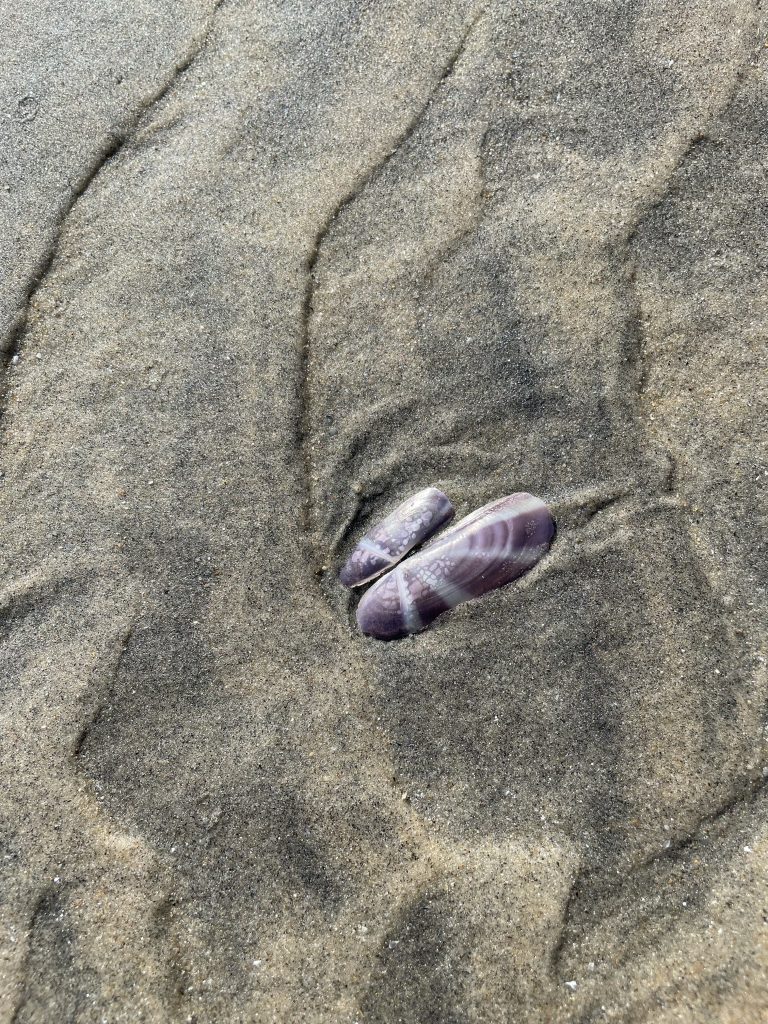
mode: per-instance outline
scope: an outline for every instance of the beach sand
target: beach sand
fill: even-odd
[[[10,1024],[128,1022],[373,1024],[761,1022],[768,1018],[768,791],[766,631],[768,208],[768,14],[747,0],[498,3],[106,0],[24,3],[7,15],[0,85],[0,344],[4,352],[0,469],[0,1020]],[[430,484],[447,491],[460,515],[511,491],[527,490],[549,501],[559,529],[551,552],[522,580],[444,616],[426,633],[388,644],[360,636],[338,571],[361,533],[410,494]]]

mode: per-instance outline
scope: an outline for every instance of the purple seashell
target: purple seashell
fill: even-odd
[[[389,515],[369,531],[356,546],[340,573],[340,582],[347,587],[356,587],[370,581],[396,564],[414,547],[454,516],[454,509],[446,495],[436,488],[428,487],[415,494],[400,505]]]
[[[362,632],[379,639],[395,639],[424,629],[445,611],[510,582],[525,573],[546,553],[554,536],[555,526],[551,513],[542,500],[527,493],[516,493],[492,502],[469,515],[373,585],[361,600],[357,610],[357,622]]]

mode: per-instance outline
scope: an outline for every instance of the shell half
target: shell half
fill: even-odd
[[[428,487],[418,492],[401,504],[383,520],[366,533],[354,549],[339,575],[340,582],[347,587],[356,587],[366,583],[392,568],[410,551],[453,517],[454,509],[446,495],[435,487]]]

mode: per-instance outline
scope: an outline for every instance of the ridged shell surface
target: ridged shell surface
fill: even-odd
[[[370,581],[396,564],[415,546],[428,537],[443,524],[453,518],[454,510],[448,497],[435,487],[428,487],[410,497],[367,533],[354,549],[340,573],[339,580],[346,587],[356,587]]]
[[[554,535],[555,525],[550,511],[541,499],[527,493],[516,493],[492,502],[469,515],[376,583],[363,597],[357,609],[357,619],[361,632],[380,639],[395,639],[424,629],[444,612],[512,581],[530,569],[547,551]]]

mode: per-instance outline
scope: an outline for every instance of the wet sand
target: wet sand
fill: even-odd
[[[0,439],[0,1020],[11,1022],[296,1022],[362,1024],[761,1022],[768,1014],[768,754],[766,750],[766,410],[768,21],[751,3],[488,3],[103,3],[17,7],[10,17],[0,81],[0,345],[4,353]],[[444,616],[425,634],[386,644],[360,636],[337,571],[374,520],[428,484],[448,492],[460,516],[500,495],[526,489],[551,503],[559,531],[550,553],[521,581]]]

